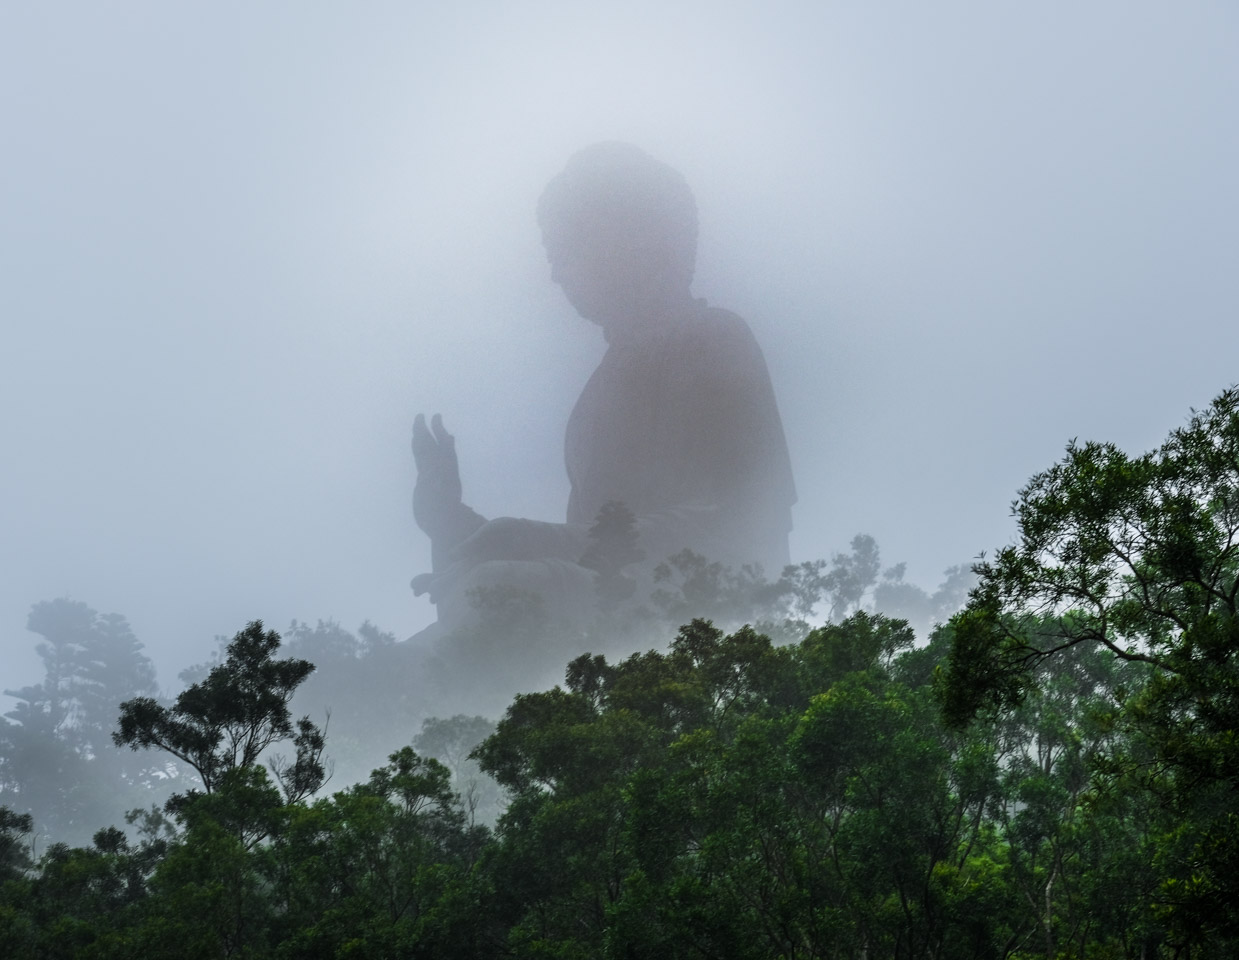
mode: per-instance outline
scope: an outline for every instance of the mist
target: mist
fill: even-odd
[[[1239,280],[1238,14],[1227,4],[1047,4],[1018,9],[959,4],[677,5],[462,4],[444,11],[416,3],[223,5],[195,11],[154,4],[17,6],[0,21],[0,103],[5,141],[0,182],[0,303],[5,345],[0,384],[4,566],[0,586],[6,689],[35,679],[39,667],[24,623],[31,603],[62,596],[126,616],[172,690],[176,673],[249,622],[333,619],[351,630],[367,619],[403,639],[429,623],[435,611],[407,582],[430,567],[429,546],[411,520],[413,416],[438,411],[456,435],[466,499],[483,514],[564,519],[563,431],[570,409],[605,346],[551,283],[533,212],[539,192],[574,150],[601,139],[629,140],[684,173],[698,200],[701,239],[694,293],[745,317],[765,353],[785,426],[800,501],[793,510],[792,559],[826,558],[865,531],[922,586],[1013,536],[1008,504],[1028,476],[1052,463],[1073,436],[1145,450],[1237,378]]]

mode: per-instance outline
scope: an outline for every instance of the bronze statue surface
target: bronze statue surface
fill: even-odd
[[[414,424],[413,449],[418,474],[414,497],[414,518],[432,540],[432,572],[413,579],[415,592],[428,592],[437,605],[440,625],[449,630],[467,620],[470,594],[477,587],[508,586],[542,595],[558,615],[582,616],[593,606],[596,569],[582,563],[590,547],[589,531],[607,504],[621,503],[635,519],[636,551],[646,582],[653,565],[684,548],[730,565],[758,564],[775,577],[788,561],[788,536],[795,493],[783,429],[764,358],[745,321],[729,312],[711,307],[690,293],[696,250],[696,206],[680,174],[625,143],[602,143],[579,152],[547,187],[539,204],[539,220],[554,280],[582,316],[600,325],[609,348],[578,399],[567,426],[564,455],[571,491],[564,524],[505,517],[487,520],[464,504],[453,439],[436,415],[429,426],[420,414]]]

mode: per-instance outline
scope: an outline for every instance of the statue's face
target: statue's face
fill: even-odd
[[[552,280],[560,286],[569,301],[581,316],[599,324],[605,324],[622,309],[624,274],[628,273],[612,245],[601,241],[595,236],[579,236],[574,238],[561,238],[559,242],[547,244]]]
[[[582,317],[604,326],[622,325],[646,319],[669,299],[668,270],[663,256],[649,246],[644,246],[619,231],[597,228],[543,236],[554,281],[560,286],[568,300]]]

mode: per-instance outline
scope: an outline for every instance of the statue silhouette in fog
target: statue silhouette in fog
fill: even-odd
[[[685,548],[729,565],[759,564],[774,577],[788,561],[788,538],[795,495],[785,438],[764,358],[744,320],[691,295],[698,234],[694,196],[680,174],[631,145],[609,141],[581,150],[547,186],[538,204],[538,219],[553,279],[580,315],[600,326],[609,348],[576,403],[567,426],[564,454],[571,490],[564,524],[506,517],[487,520],[464,504],[453,439],[436,414],[428,425],[420,414],[414,423],[413,450],[417,471],[413,515],[432,542],[432,572],[413,579],[415,593],[428,592],[438,608],[440,626],[450,629],[468,616],[471,588],[502,584],[541,594],[560,614],[585,613],[593,601],[594,571],[580,562],[590,549],[589,529],[606,504],[621,503],[635,518],[637,542],[647,568]]]

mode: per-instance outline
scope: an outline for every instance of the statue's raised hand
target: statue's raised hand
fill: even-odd
[[[412,447],[417,475],[413,499],[413,508],[416,523],[430,538],[436,550],[449,550],[473,533],[485,520],[462,503],[462,489],[454,438],[443,426],[441,416],[434,415],[428,428],[424,415],[418,414],[413,428]]]
[[[414,516],[419,527],[435,540],[461,503],[462,489],[454,439],[445,429],[440,415],[434,414],[428,429],[424,415],[417,414],[413,427],[412,450],[417,471],[417,477],[413,500]]]

